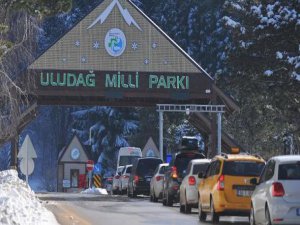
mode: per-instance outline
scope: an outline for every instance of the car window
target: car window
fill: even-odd
[[[211,176],[211,172],[214,165],[214,162],[210,164],[206,172],[206,177],[210,177]]]
[[[279,165],[278,176],[278,180],[300,180],[300,162],[294,162],[296,163],[281,164]]]
[[[220,173],[221,163],[219,160],[215,162],[217,163],[216,164],[213,172],[213,175],[216,175]]]
[[[130,166],[131,167],[127,167],[126,173],[131,173],[132,167]]]
[[[273,176],[274,175],[275,167],[276,162],[274,160],[270,160],[265,167],[260,179],[260,183],[270,180]]]
[[[177,155],[174,163],[175,167],[176,167],[179,174],[180,177],[182,173],[182,172],[187,169],[188,163],[193,159],[200,159],[204,157],[202,156],[204,155],[195,153],[187,152],[189,153],[185,153],[179,154]]]
[[[168,166],[162,166],[159,171],[159,174],[164,174],[167,167]]]
[[[248,161],[224,161],[223,172],[222,174],[226,175],[235,176],[259,176],[264,166],[264,163],[262,162]]]
[[[191,170],[192,165],[191,161],[188,165],[187,169],[186,170],[186,174],[189,174]]]
[[[208,169],[207,173],[207,177],[213,176],[215,174],[217,163],[219,161],[215,161],[211,163]]]
[[[162,160],[158,159],[142,159],[144,160],[139,160],[138,165],[136,170],[136,174],[140,176],[153,176],[154,174],[154,172],[158,165],[162,163]]]
[[[203,163],[201,164],[196,164],[193,166],[193,170],[192,174],[195,175],[199,173],[200,172],[205,173],[205,171],[206,171],[209,164],[210,163]]]

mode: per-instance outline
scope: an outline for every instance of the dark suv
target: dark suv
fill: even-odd
[[[174,202],[175,203],[179,202],[179,188],[186,171],[189,162],[194,159],[201,159],[205,158],[205,155],[198,151],[180,151],[173,156],[168,168],[166,169],[165,174],[163,188],[163,197],[162,199],[163,205],[172,206]]]
[[[142,194],[149,195],[150,191],[150,181],[154,174],[155,170],[159,164],[163,163],[162,159],[150,157],[148,158],[140,158],[136,160],[133,164],[131,173],[129,178],[127,191],[128,197],[135,197],[139,194]]]

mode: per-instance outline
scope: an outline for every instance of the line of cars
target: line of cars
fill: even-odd
[[[276,224],[288,224],[293,225],[300,224],[300,156],[279,156],[271,158],[266,164],[264,159],[258,155],[240,154],[225,154],[217,155],[212,160],[207,159],[198,150],[182,149],[172,157],[172,161],[168,164],[157,158],[140,158],[135,161],[128,179],[128,186],[127,193],[129,197],[135,197],[139,194],[143,194],[150,195],[150,201],[157,202],[160,198],[163,206],[171,206],[175,203],[179,203],[180,212],[185,213],[190,213],[192,208],[198,208],[199,221],[205,221],[209,214],[214,225],[218,223],[220,216],[245,216],[249,217],[250,225],[256,225],[265,224],[269,225]]]
[[[178,163],[182,156],[177,158],[183,152],[179,152],[175,156],[174,160],[169,164],[160,164],[156,170],[155,174],[151,180],[150,189],[150,201],[157,202],[160,198],[164,206],[170,206],[178,202],[180,206],[179,208],[181,213],[190,213],[192,208],[198,208],[198,215],[201,222],[205,221],[209,214],[214,225],[219,222],[220,216],[244,216],[249,217],[250,225],[261,225],[284,224],[295,225],[300,224],[300,156],[277,156],[272,158],[266,163],[264,159],[258,155],[240,154],[223,154],[215,156],[212,160],[206,159],[193,159],[194,155],[190,152],[185,152],[185,154],[190,154],[190,160],[184,159],[188,162],[186,167],[181,168]]]

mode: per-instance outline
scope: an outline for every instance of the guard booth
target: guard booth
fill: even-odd
[[[57,186],[57,191],[62,192],[78,192],[86,188],[87,188],[87,175],[86,164],[89,158],[89,155],[84,146],[81,142],[76,134],[74,134],[71,139],[69,143],[60,151],[58,159],[58,163]]]

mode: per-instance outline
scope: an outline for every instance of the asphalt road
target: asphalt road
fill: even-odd
[[[192,213],[188,215],[179,212],[179,206],[177,203],[172,207],[163,206],[161,202],[155,203],[150,202],[148,197],[141,196],[135,199],[130,199],[125,196],[103,196],[88,194],[47,193],[39,194],[37,195],[43,201],[47,208],[53,212],[56,217],[58,222],[63,225],[144,225],[191,225],[212,224],[209,221],[210,217],[208,217],[208,222],[202,223],[199,222],[197,213],[197,209],[193,209]],[[221,217],[219,225],[230,225],[234,224],[239,225],[245,225],[249,224],[247,218],[239,217]]]

